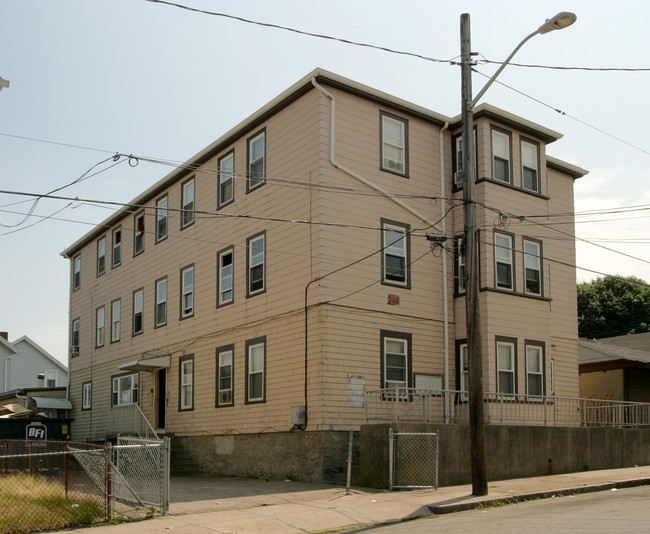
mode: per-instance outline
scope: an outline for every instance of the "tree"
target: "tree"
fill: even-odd
[[[650,284],[636,277],[607,276],[588,282],[579,283],[577,288],[578,298],[578,328],[580,337],[593,339],[645,332],[650,331]]]

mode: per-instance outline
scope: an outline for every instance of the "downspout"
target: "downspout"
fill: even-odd
[[[449,424],[450,407],[449,390],[449,341],[448,336],[449,332],[448,317],[448,283],[447,256],[444,252],[442,255],[442,282],[443,304],[444,359],[444,418],[445,424]],[[441,224],[443,237],[446,235],[445,194],[444,135],[449,126],[449,122],[446,122],[440,131],[439,143],[440,151],[440,196],[442,197],[441,204]]]
[[[317,83],[316,79],[312,77],[312,85],[324,95],[329,98],[331,103],[330,110],[330,161],[333,166],[388,198],[410,213],[429,225],[429,226],[441,231],[440,226],[410,206],[381,187],[360,175],[354,171],[337,162],[335,156],[335,100],[333,95]]]

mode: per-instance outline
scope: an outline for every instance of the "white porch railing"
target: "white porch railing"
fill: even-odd
[[[594,399],[551,396],[509,395],[498,393],[484,393],[484,410],[486,424],[505,425],[576,426],[631,427],[650,426],[650,404]],[[396,387],[366,392],[365,400],[366,422],[409,422],[463,424],[468,422],[468,405],[466,392],[455,390],[425,390],[412,388]]]
[[[143,412],[137,404],[127,404],[123,405],[115,406],[109,408],[109,430],[111,433],[135,436],[142,438],[160,440],[160,438],[155,431]]]

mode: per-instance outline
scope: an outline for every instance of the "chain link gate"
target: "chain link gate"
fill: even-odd
[[[169,502],[169,491],[170,455],[169,438],[164,438],[160,440],[140,438],[131,436],[118,436],[117,443],[113,448],[114,462],[110,478],[111,486],[110,494],[112,498],[109,502],[114,509],[115,501],[138,508],[154,507],[159,508],[163,515],[167,513]]]
[[[389,427],[389,489],[411,489],[438,488],[438,433],[417,433],[395,432]]]

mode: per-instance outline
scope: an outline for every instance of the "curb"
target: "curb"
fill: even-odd
[[[520,494],[505,497],[491,498],[468,502],[439,505],[433,504],[429,505],[429,508],[434,515],[439,515],[477,509],[482,507],[502,504],[514,504],[534,500],[551,498],[557,496],[564,496],[604,491],[622,488],[636,487],[646,485],[650,485],[650,478],[640,478],[606,483],[554,490],[550,490]]]

